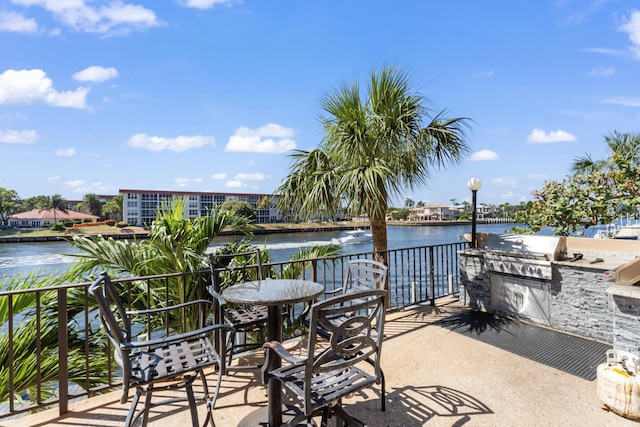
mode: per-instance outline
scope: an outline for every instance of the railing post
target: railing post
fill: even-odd
[[[64,416],[68,411],[68,355],[68,335],[67,326],[68,322],[67,307],[67,289],[58,289],[58,336],[59,358],[59,374],[58,378],[59,400],[59,414]]]
[[[430,288],[430,305],[435,307],[435,272],[433,246],[429,246],[429,262],[430,272],[429,276]]]

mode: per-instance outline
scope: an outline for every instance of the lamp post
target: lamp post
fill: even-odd
[[[477,201],[477,191],[481,188],[482,184],[481,180],[477,178],[471,178],[467,184],[468,188],[472,191],[472,230],[470,248],[477,248],[476,224],[477,208],[476,209]]]

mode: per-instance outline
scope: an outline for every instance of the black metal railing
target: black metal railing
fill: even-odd
[[[102,393],[120,385],[120,375],[113,359],[113,352],[97,319],[95,302],[88,292],[89,282],[29,289],[0,291],[0,360],[5,369],[0,371],[0,419],[11,417],[43,408],[57,405],[61,414],[67,413],[69,401]],[[385,254],[389,267],[390,310],[400,310],[419,303],[435,304],[435,299],[456,294],[459,290],[460,276],[458,251],[468,248],[466,242],[391,250]],[[205,288],[212,278],[210,269],[196,272],[116,279],[112,280],[123,294],[123,300],[129,310],[145,305],[176,303],[175,299],[185,299],[206,296]],[[328,291],[340,287],[347,270],[348,260],[373,258],[373,252],[352,254],[325,258],[262,264],[272,278],[284,277],[291,266],[298,262],[301,278],[322,283]],[[306,308],[301,305],[288,307],[291,320],[298,318]],[[294,327],[284,331],[286,336],[290,337],[300,332]],[[138,324],[139,328],[152,332],[154,327],[150,324]],[[189,314],[185,312],[183,326]]]

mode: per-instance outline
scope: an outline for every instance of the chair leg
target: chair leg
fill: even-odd
[[[221,384],[222,374],[221,370],[218,370],[216,383],[215,390],[213,396],[210,396],[208,387],[208,383],[205,376],[204,372],[200,369],[199,374],[201,375],[205,397],[207,408],[207,416],[203,424],[203,425],[207,425],[207,423],[210,423],[211,427],[215,427],[215,421],[213,415],[213,411],[215,407]]]
[[[193,390],[192,383],[191,381],[186,383],[185,387],[188,401],[192,420],[192,427],[199,427],[198,417],[196,403]]]
[[[151,407],[152,389],[151,391],[152,386],[150,386],[147,390],[145,398],[145,402],[142,417],[143,415],[142,426],[142,427],[146,427],[148,423],[150,407]]]
[[[137,405],[141,394],[141,390],[138,388],[134,396],[129,410],[125,422],[125,427],[131,427],[132,423],[133,423]]]
[[[384,372],[381,371],[381,411],[384,412],[386,411],[386,394],[385,379]]]

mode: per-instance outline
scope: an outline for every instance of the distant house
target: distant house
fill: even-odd
[[[85,213],[69,210],[66,213],[56,209],[54,214],[54,209],[36,210],[38,209],[12,215],[9,219],[9,226],[19,228],[49,228],[57,222],[76,222],[80,223],[89,222],[97,222],[99,217]]]
[[[426,205],[410,209],[409,219],[415,221],[428,221],[451,220],[456,219],[460,217],[460,211],[459,209],[439,204],[435,204],[431,205]]]

